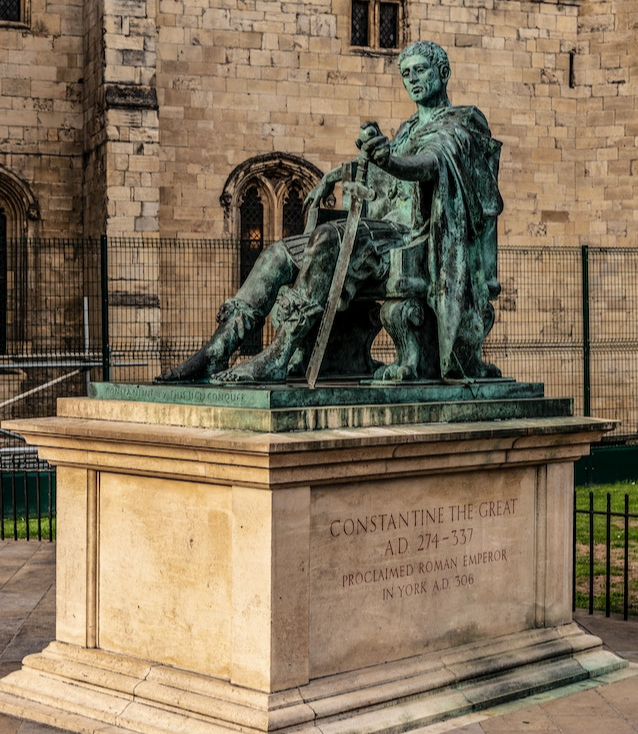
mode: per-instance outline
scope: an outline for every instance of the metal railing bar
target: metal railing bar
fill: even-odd
[[[611,497],[610,493],[607,493],[607,504],[606,527],[606,594],[605,611],[606,617],[610,617],[610,606],[611,602],[610,598],[611,594]]]
[[[590,551],[589,560],[589,614],[593,614],[594,598],[594,517],[593,512],[594,496],[592,491],[589,492],[589,504],[591,512],[589,519],[589,553]]]
[[[9,364],[0,364],[0,371],[8,371],[16,368],[25,369],[23,368],[32,369],[37,368],[50,369],[59,368],[82,367],[86,369],[101,366],[101,361],[74,360],[76,361],[41,361],[13,362]]]
[[[1,402],[0,403],[0,409],[24,399],[29,396],[42,391],[54,385],[77,375],[84,371],[81,369],[77,369],[72,372],[57,378],[25,392]]]
[[[626,492],[624,499],[625,508],[624,527],[624,558],[623,581],[623,616],[624,620],[628,620],[629,596],[629,579],[628,575],[629,561],[629,496]]]

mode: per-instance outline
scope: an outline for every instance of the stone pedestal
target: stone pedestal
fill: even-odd
[[[58,467],[57,639],[41,653],[25,659],[22,669],[0,681],[0,710],[77,731],[104,730],[105,724],[136,732],[219,733],[223,731],[375,732],[405,730],[622,667],[623,661],[602,650],[600,640],[583,633],[571,622],[572,464],[611,426],[603,421],[569,416],[494,421],[375,426],[269,433],[218,428],[206,407],[148,403],[71,399],[60,401],[57,418],[12,421],[9,426],[40,447],[40,456]]]

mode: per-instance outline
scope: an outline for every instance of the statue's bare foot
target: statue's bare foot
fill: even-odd
[[[204,380],[212,374],[228,368],[228,360],[225,356],[221,358],[217,358],[204,348],[179,365],[165,372],[154,378],[154,382],[180,382],[187,381]]]
[[[280,354],[270,346],[256,356],[230,369],[220,371],[209,378],[212,383],[222,382],[226,383],[239,382],[261,382],[265,383],[285,381],[287,376],[288,354]]]
[[[155,382],[177,382],[201,379],[205,378],[207,374],[207,361],[203,350],[201,350],[194,355],[177,366],[164,372],[155,378]]]

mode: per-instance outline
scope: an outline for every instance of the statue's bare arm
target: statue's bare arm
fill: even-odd
[[[396,178],[408,181],[430,181],[437,177],[438,163],[437,158],[434,154],[425,152],[412,156],[400,156],[392,155],[389,139],[383,135],[379,135],[362,144],[361,148],[366,152],[373,163],[383,170]]]

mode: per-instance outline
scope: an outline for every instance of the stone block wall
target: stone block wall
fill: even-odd
[[[0,24],[0,166],[30,188],[37,203],[41,218],[31,225],[28,234],[50,236],[76,236],[82,234],[82,115],[83,33],[82,0],[66,0],[62,3],[45,0],[31,0],[26,4],[30,17],[29,26]]]
[[[604,2],[582,2],[579,11],[579,34],[575,82],[579,95],[575,148],[573,152],[576,174],[576,194],[572,212],[579,243],[605,247],[638,245],[638,38],[638,5],[630,0],[608,0]]]
[[[40,235],[112,234],[226,237],[219,196],[230,172],[249,157],[279,151],[301,156],[324,171],[354,154],[353,140],[362,121],[375,118],[390,135],[412,111],[396,71],[396,52],[366,52],[349,46],[350,0],[312,0],[301,5],[283,0],[215,0],[162,2],[30,0],[29,27],[0,27],[0,163],[31,186],[41,211]],[[636,225],[636,33],[638,10],[632,0],[405,0],[404,42],[429,37],[447,48],[454,72],[448,89],[454,104],[477,104],[486,114],[496,137],[504,142],[501,178],[506,208],[501,221],[501,241],[508,244],[634,245]]]
[[[629,0],[558,2],[554,0],[470,0],[442,3],[438,0],[406,3],[405,41],[430,38],[447,48],[454,72],[448,89],[454,104],[476,104],[486,113],[495,136],[504,142],[501,179],[506,208],[501,221],[501,241],[511,244],[633,244],[631,233],[635,228],[635,130],[631,127],[636,105],[635,50],[636,11]],[[394,53],[364,53],[349,46],[349,1],[317,0],[300,5],[281,1],[211,0],[207,3],[161,3],[158,18],[158,87],[161,139],[161,233],[225,235],[218,195],[230,170],[251,156],[279,150],[300,155],[325,170],[354,154],[353,140],[362,121],[375,118],[390,134],[413,109],[400,84]]]

